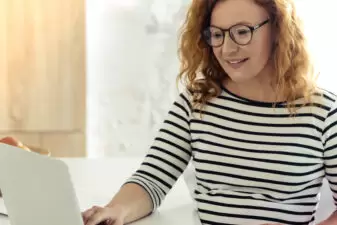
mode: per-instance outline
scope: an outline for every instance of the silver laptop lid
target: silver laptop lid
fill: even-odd
[[[3,144],[0,144],[0,186],[10,220],[10,225],[83,225],[81,214],[76,196],[66,164],[62,161],[22,150],[18,148]]]

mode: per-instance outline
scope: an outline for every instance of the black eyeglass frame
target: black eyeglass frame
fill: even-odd
[[[266,20],[254,26],[252,26],[244,24],[236,24],[232,26],[227,29],[223,29],[219,27],[215,26],[212,25],[207,27],[207,28],[202,31],[202,36],[205,41],[209,46],[214,47],[219,47],[223,45],[225,38],[226,31],[227,32],[229,32],[229,35],[232,40],[237,44],[241,46],[244,46],[250,44],[251,40],[252,42],[253,36],[255,31],[263,26],[269,22],[270,22],[270,19],[266,19]],[[229,31],[234,27],[238,27],[236,26],[244,26],[248,28],[250,30],[251,34],[250,40],[245,44],[238,43],[233,36],[232,32]],[[223,34],[223,38],[221,44],[215,46],[210,44],[207,39],[207,35],[204,33],[212,27],[216,28],[220,30],[221,30]]]

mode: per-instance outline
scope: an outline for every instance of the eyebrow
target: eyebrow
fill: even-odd
[[[228,29],[230,27],[237,25],[247,25],[252,26],[254,25],[250,22],[246,21],[241,20],[243,21],[240,21],[225,28],[225,27],[217,25],[213,23],[209,24],[212,26],[213,26],[224,29]]]

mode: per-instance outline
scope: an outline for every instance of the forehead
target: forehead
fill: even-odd
[[[211,24],[220,27],[227,28],[235,24],[240,23],[247,23],[251,25],[255,25],[268,18],[268,12],[262,7],[258,5],[252,0],[220,0],[216,5],[213,10],[211,17]]]

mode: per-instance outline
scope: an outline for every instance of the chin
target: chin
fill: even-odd
[[[249,76],[250,77],[248,77],[242,74],[238,75],[240,74],[233,74],[229,75],[230,80],[236,83],[244,83],[248,82],[254,78]]]

